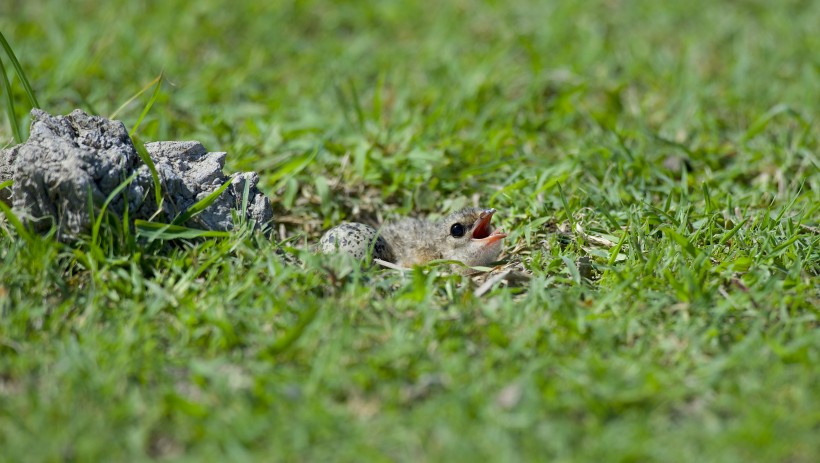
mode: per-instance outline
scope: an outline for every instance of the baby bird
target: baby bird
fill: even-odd
[[[372,227],[358,223],[344,223],[327,231],[320,240],[320,250],[324,253],[345,252],[359,259],[364,258],[372,250],[372,256],[404,267],[424,264],[433,260],[442,259],[460,261],[468,266],[482,266],[490,264],[496,260],[501,251],[501,240],[508,235],[493,229],[490,223],[495,209],[468,208],[453,213],[438,221],[433,222],[416,219],[406,219],[386,224],[378,231]]]

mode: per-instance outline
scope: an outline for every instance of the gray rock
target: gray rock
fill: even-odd
[[[164,193],[174,200],[163,202],[163,210],[168,217],[175,217],[215,191],[227,181],[231,181],[231,186],[212,203],[210,207],[191,219],[188,225],[198,228],[223,231],[230,230],[233,226],[233,212],[241,209],[246,181],[248,185],[248,194],[246,219],[267,225],[272,221],[272,208],[269,200],[257,188],[259,177],[256,172],[237,173],[228,178],[222,172],[227,154],[223,152],[210,153],[197,141],[165,141],[144,144],[158,172]]]
[[[36,230],[45,232],[56,222],[60,238],[71,238],[91,229],[90,203],[97,214],[109,195],[131,175],[135,178],[109,203],[108,210],[121,216],[127,208],[131,219],[149,219],[169,222],[198,201],[215,191],[228,180],[232,183],[208,208],[188,221],[187,226],[218,231],[230,230],[234,225],[234,216],[241,208],[246,182],[248,186],[246,218],[271,233],[272,209],[270,202],[257,188],[258,175],[254,172],[235,174],[229,178],[223,172],[226,153],[210,153],[198,142],[158,142],[146,144],[146,149],[156,167],[162,188],[163,200],[161,213],[157,216],[153,181],[149,168],[140,159],[123,124],[76,110],[66,116],[53,116],[35,108],[32,112],[31,136],[27,142],[5,150],[0,150],[0,183],[12,177],[14,183],[12,190],[0,190],[0,200],[11,204],[18,215]]]
[[[13,178],[13,165],[17,155],[18,148],[23,145],[19,145],[7,150],[0,150],[0,183]],[[11,203],[11,188],[5,188],[0,190],[0,201],[10,205]]]

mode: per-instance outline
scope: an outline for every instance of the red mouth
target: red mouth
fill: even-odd
[[[490,222],[494,213],[496,212],[495,209],[489,209],[484,211],[480,214],[479,219],[472,231],[472,239],[482,241],[487,245],[491,244],[507,236],[505,233],[501,233],[497,231],[493,231]]]

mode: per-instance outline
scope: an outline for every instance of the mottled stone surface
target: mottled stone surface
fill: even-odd
[[[7,150],[0,151],[0,183],[13,178],[13,165],[17,155],[18,148],[23,145],[19,145],[15,147]],[[0,189],[0,201],[11,205],[11,188]]]
[[[123,124],[77,110],[66,116],[53,117],[41,110],[33,109],[30,137],[27,142],[0,153],[0,158],[12,159],[10,171],[14,182],[10,198],[16,213],[36,230],[43,231],[50,229],[53,223],[57,223],[60,235],[75,235],[90,228],[89,202],[98,207],[102,205],[110,193],[133,173],[137,176],[121,194],[111,202],[108,209],[121,214],[127,204],[134,217],[147,216],[148,211],[155,209],[147,195],[152,185],[150,173],[142,164]]]
[[[257,224],[269,224],[273,217],[272,209],[269,199],[257,189],[259,178],[258,173],[250,172],[233,174],[230,179],[222,173],[226,156],[224,152],[209,153],[198,141],[164,141],[145,144],[159,175],[164,193],[174,201],[163,201],[163,210],[168,217],[175,217],[222,186],[224,182],[230,180],[231,185],[210,207],[191,219],[187,226],[213,230],[230,230],[233,226],[232,210],[241,210],[246,181],[248,184],[247,219],[256,221]]]
[[[146,149],[156,167],[162,189],[163,201],[161,214],[157,216],[153,180],[149,169],[138,155],[123,124],[76,110],[65,116],[53,116],[34,108],[29,141],[0,152],[0,182],[13,178],[13,188],[0,191],[0,200],[11,204],[18,215],[36,230],[44,231],[57,224],[59,238],[70,238],[88,231],[91,226],[90,203],[95,215],[112,192],[132,175],[133,179],[109,204],[108,211],[122,215],[127,206],[130,219],[149,219],[169,222],[198,201],[216,190],[227,180],[232,183],[210,207],[191,219],[186,225],[198,228],[223,231],[233,228],[233,214],[240,209],[246,183],[248,191],[246,218],[267,230],[272,220],[271,202],[257,189],[258,175],[252,172],[235,174],[229,178],[222,171],[226,153],[209,153],[198,141],[146,143]]]

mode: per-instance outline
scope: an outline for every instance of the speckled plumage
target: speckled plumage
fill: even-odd
[[[338,251],[346,252],[358,258],[365,258],[372,244],[374,257],[406,267],[423,264],[436,259],[458,260],[469,266],[480,266],[489,264],[496,260],[501,250],[501,239],[507,235],[493,231],[489,223],[495,209],[468,208],[453,213],[437,221],[428,221],[416,219],[408,219],[387,223],[378,231],[372,227],[358,223],[344,223],[327,231],[320,241],[320,250],[325,253]],[[454,236],[451,230],[454,224],[461,224],[464,230],[463,236]]]

